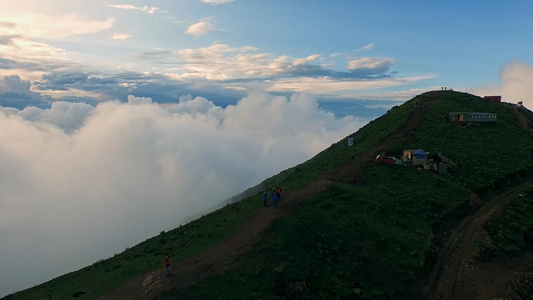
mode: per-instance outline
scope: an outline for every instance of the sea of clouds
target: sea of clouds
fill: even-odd
[[[104,102],[94,106],[83,103],[55,102],[47,110],[29,106],[21,110],[0,106],[0,296],[40,283],[108,257],[159,233],[178,226],[191,216],[202,212],[283,170],[305,161],[339,140],[354,132],[369,121],[351,116],[340,118],[319,108],[316,98],[296,93],[289,98],[269,94],[260,89],[252,89],[236,104],[223,108],[204,98],[183,95],[177,103],[167,105],[153,104],[152,99],[129,96],[127,103],[116,101]]]

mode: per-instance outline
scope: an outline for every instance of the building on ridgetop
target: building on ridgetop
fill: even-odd
[[[499,96],[484,96],[483,98],[491,101],[495,103],[501,103],[501,98],[503,97]]]
[[[458,123],[493,123],[497,121],[497,115],[492,113],[480,112],[452,112],[450,113],[449,114],[449,120]]]

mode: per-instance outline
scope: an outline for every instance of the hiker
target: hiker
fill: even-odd
[[[166,268],[166,276],[171,276],[171,271],[170,267],[172,262],[170,257],[168,256],[170,255],[166,255],[164,259],[163,260],[164,264]]]
[[[268,206],[267,201],[267,195],[266,190],[263,194],[263,201],[264,207],[267,207]]]
[[[279,196],[277,191],[274,191],[272,195],[273,202],[275,207],[278,207],[278,204]]]
[[[277,191],[278,195],[278,200],[281,200],[281,189],[279,186],[276,191]]]

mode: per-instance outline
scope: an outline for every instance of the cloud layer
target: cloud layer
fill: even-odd
[[[301,163],[340,139],[355,131],[368,121],[350,117],[340,119],[319,109],[315,97],[296,94],[289,98],[270,95],[260,89],[253,89],[236,104],[222,108],[203,98],[184,96],[175,104],[163,106],[152,103],[152,99],[129,96],[127,104],[116,101],[101,103],[94,107],[84,103],[55,102],[49,109],[30,107],[24,109],[0,108],[0,128],[9,129],[0,131],[0,234],[0,295],[19,290],[110,256],[151,236],[180,224],[189,216],[203,211],[288,167]],[[21,261],[32,262],[25,266]]]
[[[524,106],[531,110],[533,109],[533,65],[516,60],[514,60],[503,67],[500,73],[500,84],[496,85],[491,85],[473,89],[474,93],[481,96],[496,95],[502,95],[502,101],[512,103],[516,103],[519,101],[523,101]]]

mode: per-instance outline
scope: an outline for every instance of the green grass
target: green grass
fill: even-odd
[[[304,163],[288,169],[262,183],[266,187],[279,186],[283,186],[286,190],[290,190],[302,188],[320,175],[333,170],[357,158],[364,152],[380,143],[385,138],[395,133],[409,118],[412,109],[420,99],[414,99],[400,106],[395,106],[384,116],[374,120],[353,134],[339,141]],[[348,138],[354,138],[354,146],[348,147]]]
[[[414,129],[412,138],[387,150],[391,154],[398,154],[402,149],[421,148],[431,152],[439,151],[461,166],[449,169],[449,175],[440,176],[432,172],[407,167],[370,164],[364,167],[359,185],[336,185],[303,206],[293,214],[277,222],[270,228],[266,239],[250,252],[238,268],[206,280],[202,285],[177,294],[167,294],[160,299],[273,299],[277,298],[322,299],[341,299],[355,296],[355,292],[361,292],[360,299],[388,298],[409,299],[414,296],[410,286],[415,279],[424,275],[434,255],[435,233],[446,222],[458,220],[466,214],[471,193],[489,192],[513,181],[518,174],[526,174],[533,167],[531,136],[519,127],[512,114],[505,107],[467,94],[447,91],[425,93],[388,112],[351,135],[355,145],[348,148],[346,137],[311,159],[266,180],[250,190],[249,197],[173,230],[149,239],[113,257],[13,295],[8,299],[47,299],[50,293],[54,299],[71,299],[73,293],[80,290],[89,290],[83,299],[93,299],[121,285],[129,279],[161,267],[162,258],[167,252],[177,262],[215,245],[250,218],[263,203],[259,191],[280,185],[284,191],[300,189],[322,174],[343,166],[392,135],[409,119],[412,109],[426,101],[433,101],[432,107],[424,113],[424,120]],[[480,111],[498,114],[497,124],[481,126],[462,126],[442,120],[451,111]],[[494,220],[491,226],[495,240],[517,230],[511,222]],[[514,242],[503,240],[501,249],[509,249]],[[517,204],[517,208],[504,210],[516,213],[525,208]],[[532,113],[524,111],[527,118],[533,120]]]
[[[466,94],[456,93],[449,93],[436,101],[431,108],[425,115],[425,120],[416,129],[416,137],[410,142],[404,146],[408,148],[421,148],[431,152],[439,151],[462,166],[453,171],[453,176],[456,181],[475,190],[484,190],[498,187],[494,185],[511,174],[515,174],[533,166],[531,158],[533,147],[531,136],[523,132],[505,106]],[[455,110],[460,111],[488,112],[497,114],[498,119],[497,123],[478,126],[461,126],[451,122],[444,122],[442,117]]]
[[[502,209],[483,225],[490,238],[490,243],[481,244],[478,256],[480,260],[492,260],[504,257],[514,256],[522,253],[528,249],[522,236],[528,229],[533,227],[533,189],[531,189],[521,195],[516,197],[510,202],[503,206]]]
[[[48,294],[54,299],[72,299],[72,294],[78,291],[87,290],[84,299],[93,299],[110,291],[131,279],[162,266],[162,260],[165,254],[170,254],[174,262],[182,260],[215,245],[241,225],[245,221],[262,205],[262,200],[257,196],[248,198],[236,203],[227,205],[223,208],[168,232],[164,232],[122,252],[109,259],[104,259],[77,271],[62,276],[40,285],[12,295],[5,298],[12,300],[21,299],[25,300],[38,299],[49,299]]]
[[[336,185],[300,209],[297,213],[277,223],[271,230],[268,240],[252,251],[243,266],[226,274],[209,279],[202,285],[177,295],[170,293],[159,299],[223,299],[232,295],[239,299],[270,299],[299,297],[303,299],[338,299],[353,296],[355,288],[362,290],[361,299],[369,299],[380,296],[408,299],[414,296],[410,288],[415,277],[423,275],[426,264],[426,255],[433,245],[432,225],[439,220],[455,213],[457,207],[468,201],[471,191],[435,174],[429,175],[412,168],[369,165],[365,170],[366,183],[361,186]],[[405,187],[402,182],[389,178],[402,178],[411,185]],[[450,200],[449,194],[455,195]]]

